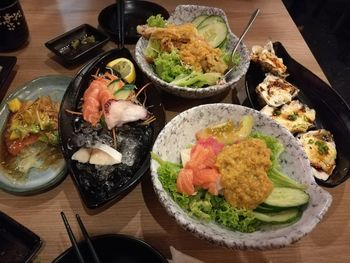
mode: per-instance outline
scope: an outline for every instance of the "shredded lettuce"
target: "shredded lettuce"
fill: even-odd
[[[153,15],[148,18],[147,21],[147,25],[150,27],[157,27],[164,28],[166,25],[166,21],[162,16],[161,14],[157,14],[156,16]]]
[[[198,190],[196,194],[192,196],[187,196],[177,192],[176,185],[176,179],[182,167],[180,164],[164,161],[159,156],[154,153],[150,153],[152,158],[159,163],[158,173],[159,179],[165,189],[179,206],[187,212],[191,216],[203,221],[208,222],[213,221],[231,230],[250,233],[257,230],[261,223],[257,220],[255,218],[252,212],[245,209],[240,209],[232,207],[224,198],[223,196],[214,196],[207,192],[207,190],[202,189]]]
[[[165,52],[159,53],[157,58],[154,59],[155,71],[158,76],[163,80],[167,82],[170,82],[174,80],[177,76],[182,75],[187,75],[190,73],[190,69],[182,65],[180,57],[177,51],[175,50],[171,50],[173,51],[169,53]]]

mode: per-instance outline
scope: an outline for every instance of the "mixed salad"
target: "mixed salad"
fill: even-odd
[[[240,56],[236,53],[230,58],[230,53],[227,46],[228,30],[226,23],[222,17],[214,15],[202,15],[196,18],[190,23],[178,25],[169,23],[160,15],[149,17],[146,25],[141,25],[137,27],[138,33],[149,40],[144,53],[146,60],[152,65],[157,76],[166,82],[177,86],[199,88],[219,84],[225,82],[222,78],[225,73],[228,69],[229,60],[231,59],[234,65],[238,65],[240,61]]]
[[[10,179],[18,182],[27,179],[28,172],[32,168],[44,170],[50,166],[60,162],[62,158],[59,148],[58,125],[58,112],[60,103],[52,100],[50,96],[40,96],[34,100],[26,100],[18,98],[14,98],[6,103],[10,113],[6,123],[6,127],[2,135],[2,146],[1,165],[8,173],[11,177]]]
[[[178,205],[192,217],[208,222],[214,222],[228,229],[243,232],[253,232],[266,225],[273,224],[289,224],[298,220],[309,201],[309,196],[306,191],[307,186],[299,183],[286,175],[282,170],[280,164],[280,155],[285,149],[278,139],[253,130],[253,118],[245,115],[238,126],[231,121],[213,125],[197,132],[195,143],[181,152],[181,163],[173,163],[161,159],[156,153],[152,153],[152,158],[159,163],[157,173],[163,187]]]

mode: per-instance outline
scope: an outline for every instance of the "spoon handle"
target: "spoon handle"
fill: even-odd
[[[232,57],[235,53],[240,43],[250,28],[252,24],[255,20],[260,11],[259,7],[258,9],[255,10],[253,14],[252,14],[250,19],[245,29],[241,35],[239,39],[235,45],[230,57],[232,60]]]
[[[250,28],[252,24],[255,20],[260,11],[259,7],[258,9],[255,10],[253,14],[252,14],[248,24],[247,25],[245,29],[236,43],[232,51],[230,56],[229,63],[228,67],[229,69],[225,74],[222,79],[225,79],[226,81],[227,76],[233,71],[234,67],[232,60],[232,58],[236,51],[243,38],[247,32]]]

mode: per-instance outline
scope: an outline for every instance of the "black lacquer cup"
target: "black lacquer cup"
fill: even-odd
[[[0,0],[0,51],[8,51],[15,50],[23,46],[28,42],[29,32],[28,28],[23,11],[20,4],[19,0]]]

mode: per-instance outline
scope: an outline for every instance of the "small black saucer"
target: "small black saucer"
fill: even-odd
[[[147,24],[145,23],[149,16],[160,14],[166,19],[168,19],[169,15],[168,11],[160,5],[151,2],[145,1],[125,1],[125,43],[130,44],[135,44],[140,36],[137,33],[136,29],[137,25]],[[116,41],[118,31],[116,11],[117,13],[117,4],[112,4],[101,11],[98,17],[98,21],[100,26],[106,33],[110,35],[113,40]]]

